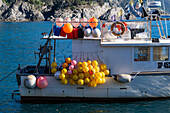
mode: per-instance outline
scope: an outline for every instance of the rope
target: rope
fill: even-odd
[[[18,70],[18,68],[16,69],[9,74],[5,76],[5,77],[0,80],[0,82],[1,82],[12,74],[16,71]]]

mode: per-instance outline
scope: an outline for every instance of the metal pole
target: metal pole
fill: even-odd
[[[161,39],[162,37],[162,36],[159,24],[157,19],[158,17],[157,15],[156,17],[156,21],[158,28],[160,36]],[[159,19],[160,21],[160,18]]]
[[[49,75],[51,71],[51,40],[50,38],[49,45],[49,52],[48,56],[49,64]]]
[[[100,21],[100,25],[101,33],[101,40],[103,43],[103,30],[102,23],[104,22]]]
[[[168,37],[168,33],[167,24],[166,17],[165,20],[166,32],[167,37]],[[163,0],[164,13],[165,15],[165,3],[164,2],[166,1]]]
[[[150,41],[152,37],[151,38],[152,32],[152,16],[150,16]]]
[[[164,29],[162,23],[160,16],[159,18],[160,22],[163,33],[163,34],[165,38],[165,34]]]
[[[56,54],[55,56],[56,52],[56,39],[54,39],[54,62],[56,62]]]

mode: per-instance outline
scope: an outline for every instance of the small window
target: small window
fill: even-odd
[[[134,50],[134,61],[149,61],[150,59],[150,48],[148,47],[135,47]]]
[[[153,60],[156,61],[167,61],[169,58],[168,53],[169,55],[169,51],[168,47],[153,47]]]

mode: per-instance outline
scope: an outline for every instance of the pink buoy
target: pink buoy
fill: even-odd
[[[60,27],[63,25],[63,20],[60,16],[60,18],[56,18],[56,19],[55,22],[56,20],[56,25]]]
[[[88,20],[84,17],[81,19],[80,20],[81,24],[84,28],[87,24]]]
[[[73,70],[74,69],[74,65],[70,65],[69,68],[69,70]]]
[[[67,19],[66,17],[63,21],[63,23],[70,23],[71,21],[71,19],[67,17]]]
[[[38,88],[39,87],[41,89],[46,88],[48,85],[48,79],[47,81],[46,77],[42,76],[40,76],[37,80],[36,84]]]
[[[80,24],[79,21],[79,19],[77,18],[73,18],[72,21],[72,25],[77,28]]]
[[[77,63],[77,61],[76,60],[72,60],[71,63],[74,67]]]
[[[72,74],[72,70],[68,70],[67,74],[68,72],[68,75],[70,75]]]

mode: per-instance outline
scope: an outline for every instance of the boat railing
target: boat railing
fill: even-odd
[[[108,41],[123,40],[127,41],[128,40],[148,40],[150,35],[149,28],[150,28],[149,23],[149,21],[142,20],[142,21],[137,20],[125,21],[121,21],[126,24],[125,32],[121,35],[119,36],[115,36],[112,32],[114,31],[111,31],[111,27],[113,23],[116,23],[112,21],[104,21],[102,20],[98,22],[100,24],[96,27],[100,29],[101,33],[102,34],[98,37],[94,37],[92,33],[89,37],[84,36],[83,38],[77,38],[79,39],[83,39],[94,40],[99,39],[97,40],[101,39],[102,43],[104,41]],[[67,36],[67,34],[65,37],[61,36],[55,36],[54,33],[54,29],[53,32],[51,36],[50,35],[50,39],[68,39]],[[115,31],[119,34],[121,31],[122,33],[122,26],[115,25],[114,28],[116,29],[113,29],[118,31]],[[42,39],[48,39],[48,37],[46,33]],[[73,39],[75,38],[70,38]],[[89,23],[88,21],[87,23]],[[43,32],[42,34],[44,34]]]
[[[126,21],[122,22],[125,24],[125,32],[121,35],[120,35],[123,29],[121,28],[123,27],[118,25],[112,26],[114,22],[104,21],[101,22],[102,25],[101,30],[101,36],[102,42],[115,42],[119,40],[123,41],[136,40],[150,40],[149,23],[148,21],[141,21],[136,20],[132,21]],[[112,32],[116,32],[119,36],[115,36]],[[112,31],[111,28],[111,27],[114,27]]]

